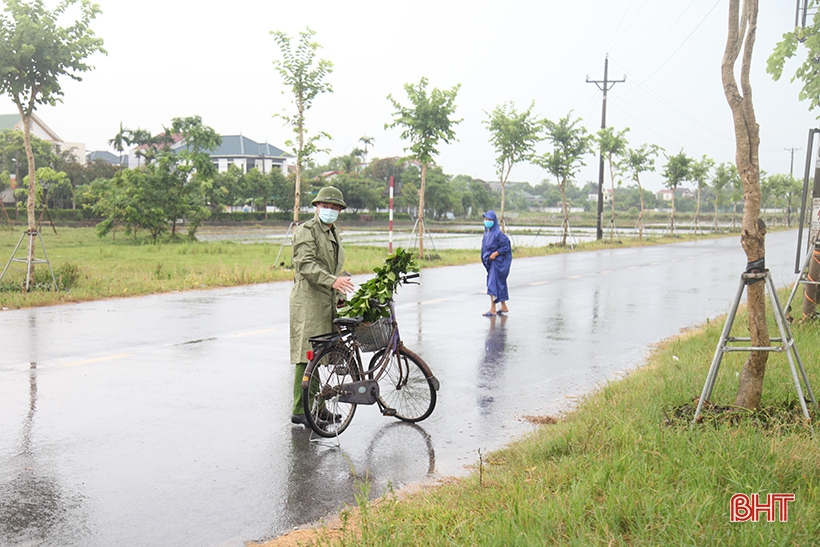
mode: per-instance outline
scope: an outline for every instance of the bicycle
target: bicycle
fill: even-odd
[[[422,358],[404,346],[401,340],[393,298],[381,306],[388,306],[389,316],[364,326],[362,317],[333,319],[339,331],[309,338],[313,348],[308,354],[308,363],[302,381],[303,401],[306,419],[311,429],[318,435],[324,437],[338,436],[350,425],[357,406],[377,404],[384,416],[392,416],[406,422],[419,422],[430,416],[436,406],[436,396],[440,383]],[[362,366],[362,352],[375,352],[366,370]],[[402,285],[420,274],[401,275]]]

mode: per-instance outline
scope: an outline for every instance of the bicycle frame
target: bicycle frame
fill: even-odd
[[[395,305],[392,299],[389,302],[389,307],[390,313],[389,317],[392,327],[391,334],[386,348],[379,362],[370,369],[361,371],[363,375],[373,375],[378,369],[378,373],[372,378],[378,381],[383,375],[385,371],[391,355],[395,353],[400,348],[402,344],[399,331],[398,323],[395,314]],[[357,346],[356,350],[361,364],[359,348]]]

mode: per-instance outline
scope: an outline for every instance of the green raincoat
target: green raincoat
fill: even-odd
[[[332,285],[341,274],[344,261],[344,253],[341,243],[341,239],[333,226],[327,225],[319,221],[318,214],[295,230],[293,241],[294,286],[290,296],[290,349],[291,363],[307,363],[306,352],[312,348],[308,340],[309,337],[333,332],[333,319],[336,315],[336,303],[345,297],[344,293],[333,289]]]

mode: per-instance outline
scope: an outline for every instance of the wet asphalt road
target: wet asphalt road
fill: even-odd
[[[241,546],[245,541],[266,539],[353,503],[358,484],[366,474],[373,481],[373,494],[431,477],[463,474],[486,451],[500,447],[534,427],[520,418],[528,414],[553,414],[571,405],[574,399],[640,363],[650,344],[727,311],[746,261],[737,237],[702,242],[514,260],[510,281],[509,317],[482,318],[489,304],[481,265],[424,270],[420,285],[400,288],[397,311],[405,344],[425,358],[441,382],[438,405],[432,417],[415,427],[382,417],[374,407],[360,406],[352,425],[340,438],[340,445],[310,442],[308,431],[289,425],[293,369],[288,363],[288,283],[283,283],[115,300],[0,313],[0,546]],[[767,264],[778,286],[792,283],[796,231],[768,234]]]

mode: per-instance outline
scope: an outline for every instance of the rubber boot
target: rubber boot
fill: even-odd
[[[302,378],[306,369],[307,363],[298,363],[295,367],[293,398],[294,401],[292,414],[297,415],[304,414],[304,410],[302,396]]]

